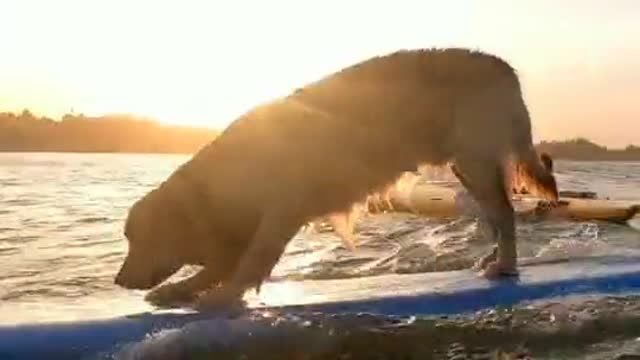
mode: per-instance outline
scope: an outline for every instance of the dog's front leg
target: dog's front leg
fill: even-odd
[[[166,307],[181,306],[194,300],[199,292],[216,284],[219,280],[214,272],[206,268],[204,268],[194,275],[178,282],[164,284],[152,290],[145,296],[145,300],[159,307]]]
[[[251,288],[260,286],[263,280],[268,277],[284,252],[287,244],[305,221],[298,211],[292,211],[291,207],[269,209],[262,218],[247,250],[241,258],[231,279],[218,287],[210,289],[199,297],[196,302],[195,307],[202,310],[225,307],[236,303],[242,299],[245,291]]]
[[[483,215],[490,224],[492,234],[497,240],[497,246],[489,255],[484,257],[476,264],[476,268],[483,269],[483,275],[488,278],[496,278],[500,276],[511,276],[517,274],[517,253],[516,248],[514,211],[505,189],[504,176],[504,169],[499,161],[488,159],[463,158],[456,160],[456,164],[450,168],[462,184],[478,203],[482,210]]]

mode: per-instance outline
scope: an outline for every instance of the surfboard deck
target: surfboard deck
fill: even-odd
[[[383,315],[430,315],[464,313],[500,306],[509,306],[525,301],[540,300],[580,294],[619,294],[640,292],[640,257],[602,257],[538,263],[531,261],[521,264],[519,277],[492,281],[481,278],[472,270],[414,274],[393,274],[351,279],[328,280],[290,281],[264,284],[263,297],[265,304],[251,303],[248,310],[298,314],[317,312],[327,315],[345,313],[369,313]],[[141,341],[149,334],[161,330],[180,328],[201,320],[213,320],[223,325],[233,321],[224,311],[207,313],[175,310],[140,314],[104,320],[89,320],[81,322],[38,324],[26,324],[15,326],[0,326],[0,359],[39,359],[78,358],[107,351],[119,344]],[[240,335],[232,333],[226,335],[232,338]]]
[[[490,307],[512,305],[519,302],[589,292],[623,291],[627,288],[634,289],[640,285],[640,257],[590,257],[577,259],[522,259],[519,268],[519,276],[497,280],[484,279],[471,269],[442,272],[410,274],[390,274],[350,279],[296,281],[266,284],[262,294],[265,304],[253,306],[258,309],[290,311],[317,311],[327,313],[354,312],[367,312],[384,315],[429,315],[471,312]]]

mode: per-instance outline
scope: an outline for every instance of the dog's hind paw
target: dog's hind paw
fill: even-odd
[[[516,267],[510,265],[506,267],[498,262],[494,261],[489,263],[488,263],[482,272],[482,276],[487,279],[491,280],[498,279],[506,277],[516,277],[520,275]]]
[[[498,251],[498,247],[494,246],[490,252],[486,255],[480,258],[473,266],[473,270],[477,271],[481,271],[486,269],[489,264],[496,261],[497,259]]]
[[[519,273],[516,267],[516,262],[506,261],[501,262],[498,258],[498,246],[494,246],[489,253],[478,260],[474,265],[472,270],[481,272],[481,276],[490,279],[496,279],[506,277],[511,277],[518,276]]]

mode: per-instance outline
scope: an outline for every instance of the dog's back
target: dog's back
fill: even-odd
[[[469,155],[501,162],[519,154],[525,154],[531,142],[531,129],[527,111],[521,96],[519,81],[513,69],[505,62],[494,56],[462,49],[401,51],[367,60],[325,77],[298,90],[285,98],[258,106],[235,121],[214,141],[191,160],[193,171],[210,192],[214,191],[218,202],[240,204],[238,208],[245,209],[250,203],[258,209],[291,194],[308,198],[308,216],[322,216],[331,212],[346,211],[353,202],[364,200],[367,194],[381,190],[393,183],[402,172],[413,170],[421,163],[440,165]]]

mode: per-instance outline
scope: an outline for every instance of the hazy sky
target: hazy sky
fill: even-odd
[[[0,0],[0,110],[18,111],[27,107],[37,113],[57,117],[71,109],[88,114],[127,112],[150,116],[165,122],[222,128],[253,105],[287,93],[293,88],[364,58],[398,49],[438,46],[465,46],[493,52],[510,61],[520,74],[532,117],[536,139],[560,139],[582,135],[609,146],[623,146],[629,143],[640,144],[640,42],[640,1],[553,0],[383,1],[235,0],[231,1],[51,0]]]

